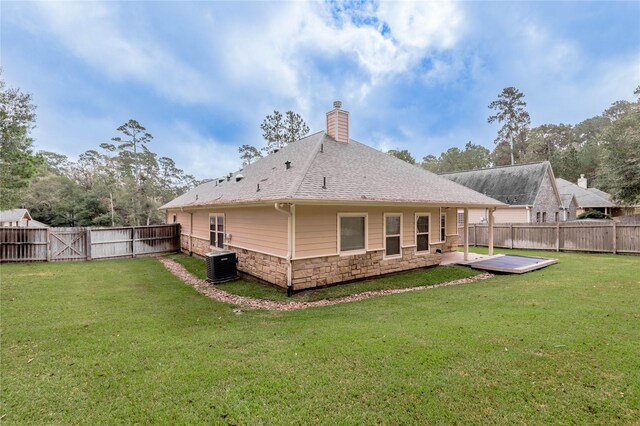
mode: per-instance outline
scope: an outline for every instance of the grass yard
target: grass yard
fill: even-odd
[[[169,274],[157,260],[150,258],[70,263],[4,264],[0,267],[0,346],[1,366],[0,419],[3,424],[45,423],[238,424],[354,424],[511,423],[636,424],[640,418],[640,257],[513,251],[560,258],[559,264],[521,276],[499,276],[479,283],[381,297],[358,302],[291,312],[244,311],[238,315],[233,307],[207,299]]]
[[[237,295],[272,300],[287,300],[305,302],[310,302],[325,299],[330,299],[375,290],[402,288],[431,285],[478,275],[480,271],[458,266],[444,266],[388,275],[381,278],[365,280],[295,293],[292,297],[288,297],[285,289],[280,288],[254,280],[242,279],[225,283],[216,284],[216,287]],[[204,260],[197,257],[192,257],[182,254],[174,254],[166,256],[181,264],[191,273],[202,279],[207,279],[206,265]]]

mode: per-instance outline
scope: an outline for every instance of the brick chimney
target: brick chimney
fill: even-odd
[[[338,142],[348,144],[349,142],[349,112],[341,109],[342,103],[341,101],[334,101],[333,105],[334,109],[326,114],[327,132],[328,135]]]
[[[577,181],[577,185],[582,188],[587,189],[588,185],[588,181],[584,174],[581,174]]]

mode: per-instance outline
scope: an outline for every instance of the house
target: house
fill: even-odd
[[[483,169],[441,174],[445,178],[500,201],[507,205],[502,208],[497,209],[494,214],[495,223],[513,223],[556,222],[561,221],[565,217],[563,204],[558,190],[551,166],[548,161],[542,162],[498,167]],[[488,209],[469,209],[469,222],[474,223],[483,223],[488,221]]]
[[[575,220],[577,216],[577,202],[575,196],[572,194],[561,194],[562,210],[563,210],[561,220],[566,221]]]
[[[181,247],[185,251],[202,255],[213,250],[226,249],[236,251],[239,270],[293,291],[440,264],[443,252],[456,251],[458,244],[456,213],[458,208],[492,208],[502,206],[500,202],[400,160],[349,138],[349,113],[341,108],[341,102],[335,102],[333,110],[326,114],[326,129],[297,141],[227,176],[203,184],[162,206],[167,215],[167,222],[181,224]]]
[[[574,219],[579,215],[589,209],[596,210],[611,216],[622,216],[626,214],[626,209],[613,202],[610,194],[595,188],[587,188],[587,180],[582,173],[576,184],[561,178],[556,178],[556,184],[561,194],[570,194],[575,197],[577,205],[576,214],[573,218]]]
[[[0,211],[0,227],[48,227],[48,225],[32,219],[32,218],[27,209],[13,209],[9,210]]]

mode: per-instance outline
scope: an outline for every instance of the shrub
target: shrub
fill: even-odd
[[[577,216],[577,219],[610,219],[612,218],[608,215],[602,212],[593,209],[589,209]]]

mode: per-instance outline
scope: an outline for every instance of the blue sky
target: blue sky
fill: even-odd
[[[260,123],[273,109],[299,111],[314,132],[324,129],[324,114],[338,98],[350,113],[351,137],[379,149],[407,149],[418,159],[470,141],[492,148],[498,125],[487,124],[488,104],[508,85],[524,91],[533,126],[548,123],[575,123],[598,114],[617,99],[633,99],[633,89],[640,84],[640,2],[371,2],[357,1],[317,3],[307,2],[1,2],[0,58],[6,84],[32,94],[37,107],[36,149],[56,151],[74,158],[117,135],[116,128],[131,118],[137,119],[155,138],[150,149],[175,159],[179,167],[201,179],[220,176],[239,167],[237,147],[246,143],[262,146]]]

